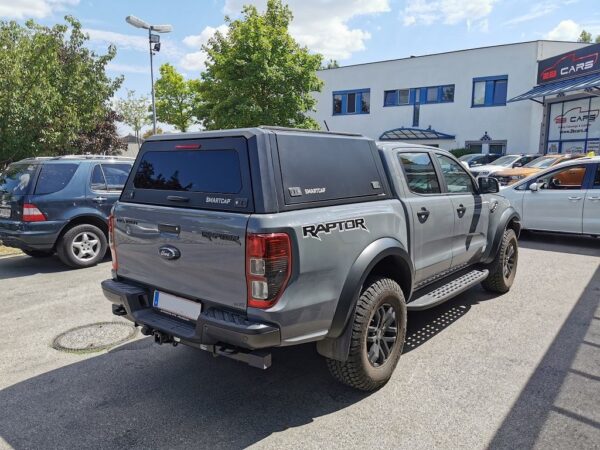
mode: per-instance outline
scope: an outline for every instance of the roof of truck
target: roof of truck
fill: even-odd
[[[334,137],[339,136],[352,137],[364,139],[370,139],[360,134],[330,131],[312,130],[271,126],[262,126],[258,127],[221,130],[163,134],[150,136],[146,141],[176,140],[185,139],[195,139],[217,137],[227,137],[242,136],[248,138],[261,134],[276,134],[301,133],[309,135],[313,135]]]

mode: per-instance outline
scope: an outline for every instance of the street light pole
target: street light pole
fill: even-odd
[[[151,79],[151,94],[152,100],[153,122],[153,134],[156,134],[157,129],[156,122],[156,116],[155,93],[154,83],[153,70],[153,46],[151,34],[152,34],[152,27],[148,28],[149,45],[150,57]]]
[[[163,25],[152,25],[134,16],[126,16],[126,22],[135,27],[148,30],[150,59],[151,85],[152,104],[153,126],[153,133],[156,134],[157,128],[155,93],[154,85],[153,66],[153,60],[154,52],[160,51],[160,39],[158,35],[153,35],[152,31],[159,33],[167,33],[172,31],[172,26],[167,24]]]

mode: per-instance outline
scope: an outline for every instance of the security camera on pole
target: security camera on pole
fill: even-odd
[[[154,52],[159,52],[161,47],[160,40],[160,35],[151,33],[154,31],[158,33],[167,33],[172,31],[172,27],[170,24],[156,25],[151,25],[141,19],[131,15],[126,17],[126,22],[135,27],[148,30],[149,44],[150,58],[151,78],[152,90],[151,88],[153,117],[153,133],[156,134],[156,114],[155,97],[153,71],[153,58]]]

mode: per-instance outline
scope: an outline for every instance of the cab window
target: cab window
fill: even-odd
[[[471,176],[467,173],[461,165],[452,159],[444,155],[436,154],[436,156],[441,167],[443,176],[446,182],[448,191],[450,193],[471,193],[475,192]]]
[[[408,185],[411,192],[419,194],[437,194],[441,193],[440,185],[431,159],[428,153],[419,152],[421,153],[399,153],[398,157],[404,170]]]
[[[540,189],[553,190],[578,190],[582,189],[586,169],[584,165],[579,165],[577,166],[570,166],[547,174],[537,179],[537,183]]]

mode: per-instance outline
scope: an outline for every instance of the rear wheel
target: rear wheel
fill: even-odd
[[[505,293],[509,291],[514,281],[518,262],[518,246],[516,234],[513,229],[505,229],[501,245],[497,255],[493,262],[486,267],[489,271],[489,276],[482,282],[482,286],[488,291],[498,293]]]
[[[348,359],[344,362],[331,359],[327,359],[328,367],[331,373],[337,380],[354,388],[366,391],[370,391],[380,388],[389,380],[398,362],[404,345],[406,329],[406,306],[404,296],[400,287],[394,280],[387,278],[375,278],[369,281],[358,302],[352,324],[352,333],[350,349]]]
[[[26,255],[31,257],[38,258],[43,258],[52,256],[54,252],[53,251],[33,250],[22,250]]]
[[[102,231],[97,226],[86,224],[75,226],[67,231],[62,237],[57,245],[57,253],[62,262],[70,267],[77,268],[91,267],[97,264],[104,258],[107,248],[107,242],[106,237]]]

